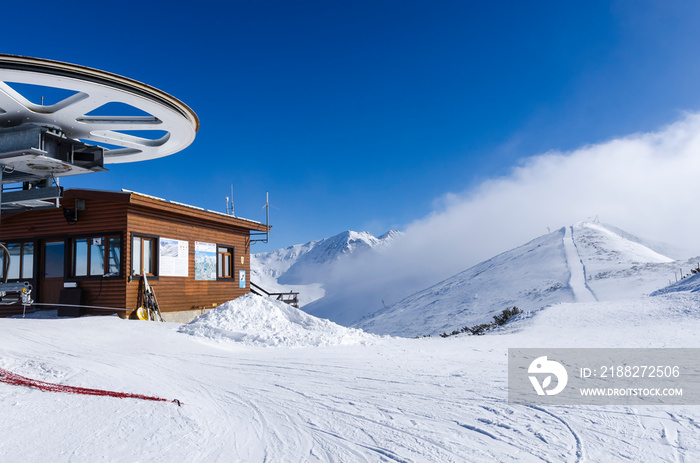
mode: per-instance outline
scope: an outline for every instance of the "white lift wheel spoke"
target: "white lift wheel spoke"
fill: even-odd
[[[72,139],[115,145],[122,148],[105,151],[104,164],[133,162],[158,158],[181,151],[192,143],[199,127],[199,121],[195,113],[185,104],[166,93],[142,83],[110,73],[72,64],[40,59],[0,54],[0,127],[11,127],[29,123],[56,129]],[[76,93],[54,104],[45,106],[32,103],[5,82],[34,85],[69,90]],[[102,116],[89,113],[110,103],[121,103],[138,109],[149,116]],[[152,139],[122,132],[156,130],[166,134],[156,139]]]

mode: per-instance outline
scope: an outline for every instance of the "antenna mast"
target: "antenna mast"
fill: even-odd
[[[269,237],[269,192],[266,192],[266,224],[267,234],[266,239],[266,243]]]
[[[233,216],[235,215],[234,211],[233,190],[233,184],[231,184],[231,195],[230,197],[226,197],[226,214]]]
[[[266,192],[266,203],[263,207],[266,211],[265,232],[251,232],[251,237],[258,236],[262,238],[251,238],[250,242],[254,244],[254,243],[258,242],[267,243],[269,242],[269,232],[270,228],[269,223],[269,210],[270,206],[269,201],[269,192]],[[264,236],[264,238],[261,237]]]

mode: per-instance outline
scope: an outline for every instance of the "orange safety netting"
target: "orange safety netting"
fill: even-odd
[[[121,398],[130,398],[153,401],[172,402],[181,405],[180,401],[176,399],[171,401],[167,399],[139,394],[112,391],[79,387],[50,383],[36,380],[22,376],[0,368],[0,382],[13,385],[32,387],[45,391],[89,395],[107,396]]]

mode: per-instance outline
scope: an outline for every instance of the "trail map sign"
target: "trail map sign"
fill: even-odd
[[[159,263],[161,276],[165,276],[188,277],[188,267],[189,245],[188,241],[183,241],[172,239],[160,238],[160,258]]]
[[[216,280],[217,276],[216,265],[217,265],[216,256],[216,244],[201,242],[195,242],[195,280]]]

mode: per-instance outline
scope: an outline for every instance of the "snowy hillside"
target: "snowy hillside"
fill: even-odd
[[[586,272],[588,284],[598,300],[624,299],[648,294],[668,284],[668,280],[673,276],[673,272],[678,266],[673,259],[661,254],[645,245],[643,240],[610,226],[597,223],[582,223],[574,227],[573,239]]]
[[[640,297],[666,285],[679,265],[690,269],[689,261],[679,263],[647,247],[642,240],[613,227],[597,223],[582,222],[543,236],[473,267],[427,289],[418,292],[393,305],[366,317],[355,325],[370,332],[403,336],[412,336],[450,332],[461,327],[490,321],[492,316],[514,305],[524,310],[531,310],[562,302],[587,302],[599,300],[613,300]]]
[[[327,274],[338,261],[349,258],[360,256],[364,253],[385,246],[401,233],[397,231],[391,230],[377,238],[368,232],[346,231],[331,237],[268,252],[253,254],[251,260],[252,281],[272,292],[300,291],[300,305],[303,306],[324,296],[323,283]]]
[[[32,379],[64,385],[144,394],[183,402],[180,408],[175,403],[51,392],[0,382],[1,433],[0,460],[11,462],[177,461],[218,462],[354,462],[358,461],[467,462],[700,461],[700,442],[697,437],[700,412],[697,406],[532,406],[507,403],[507,349],[529,347],[700,347],[699,293],[680,293],[637,300],[560,304],[526,314],[487,336],[412,339],[380,338],[365,344],[289,348],[252,345],[235,334],[243,329],[248,340],[273,333],[265,324],[246,326],[223,318],[200,324],[232,333],[222,342],[181,332],[187,325],[121,320],[116,317],[86,317],[75,319],[0,319],[0,368]],[[295,324],[294,317],[282,317],[278,326],[284,332]],[[221,312],[242,310],[234,303]],[[544,239],[541,247],[559,251]]]
[[[700,292],[700,273],[696,273],[694,274],[685,276],[678,281],[671,284],[652,293],[651,295],[654,296],[665,294],[680,292]],[[700,263],[694,269],[700,272]]]

